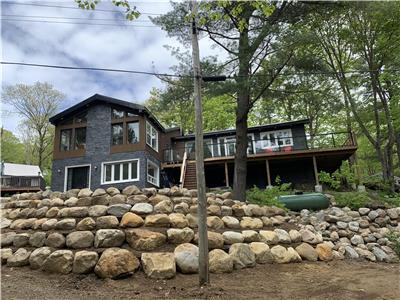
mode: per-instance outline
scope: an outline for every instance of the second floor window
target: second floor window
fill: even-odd
[[[112,145],[119,145],[123,144],[123,123],[118,123],[120,124],[113,124],[112,127]]]
[[[63,151],[68,151],[73,149],[71,149],[72,135],[72,129],[64,129],[66,130],[61,130],[60,136],[61,134],[60,145],[60,150]]]
[[[75,150],[81,149],[85,149],[86,147],[86,127],[81,127],[83,128],[76,128],[75,131]]]
[[[158,151],[158,133],[156,129],[148,122],[146,122],[146,143],[155,150]]]
[[[131,123],[127,123],[127,143],[131,144],[138,143],[139,141],[139,123],[137,122],[129,122]]]
[[[124,112],[123,110],[119,110],[114,108],[112,110],[112,119],[120,119],[124,117]]]

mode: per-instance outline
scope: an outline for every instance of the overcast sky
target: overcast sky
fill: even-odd
[[[77,24],[78,23],[125,24],[123,13],[96,11],[27,5],[32,4],[77,7],[75,1],[1,1],[1,16],[2,61],[23,62],[28,63],[121,69],[168,72],[170,67],[176,62],[164,45],[184,48],[176,40],[168,37],[166,33],[149,21],[149,14],[162,14],[171,9],[169,1],[132,1],[143,14],[138,20],[130,23],[135,26],[113,26]],[[139,75],[90,71],[66,70],[2,65],[2,87],[19,83],[32,84],[37,81],[48,82],[67,96],[60,110],[62,110],[97,93],[139,103],[143,103],[148,98],[151,87],[162,87],[162,83],[155,77]],[[18,116],[14,113],[3,113],[10,111],[10,107],[2,105],[2,123],[5,128],[18,134]],[[212,49],[210,41],[206,38],[200,40],[200,55],[221,54],[218,49]],[[110,10],[123,10],[114,7],[110,2],[102,0],[97,9]],[[50,22],[67,22],[71,24],[47,23]],[[85,18],[84,20],[64,18]],[[46,16],[52,18],[37,18]]]

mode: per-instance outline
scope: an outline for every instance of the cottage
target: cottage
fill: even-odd
[[[194,135],[182,135],[179,128],[165,128],[145,106],[96,94],[91,97],[52,117],[49,121],[56,126],[54,148],[52,190],[64,190],[88,187],[93,188],[115,186],[120,188],[133,183],[139,187],[160,187],[172,184],[180,184],[188,188],[196,188],[194,152]],[[357,147],[353,134],[346,132],[324,134],[316,136],[306,135],[305,126],[309,120],[294,121],[251,127],[248,131],[248,186],[256,185],[262,188],[273,184],[278,175],[282,182],[291,182],[297,187],[318,185],[317,172],[321,170],[331,172],[337,169],[341,163],[355,153]],[[204,133],[205,172],[207,188],[231,186],[233,181],[233,166],[235,150],[235,129]]]
[[[41,171],[38,165],[30,165],[10,163],[2,162],[0,168],[1,190],[2,195],[9,193],[34,192],[42,190],[45,188],[45,182]]]

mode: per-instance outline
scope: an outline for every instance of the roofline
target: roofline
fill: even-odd
[[[143,112],[158,125],[160,129],[164,132],[167,130],[164,127],[157,119],[145,106],[111,97],[106,96],[99,94],[94,94],[94,95],[76,104],[57,114],[53,116],[49,119],[50,123],[57,126],[57,122],[63,118],[68,116],[81,108],[86,107],[93,103],[97,101],[105,103],[112,104],[120,106],[131,109],[135,109]]]
[[[302,119],[300,120],[292,121],[275,123],[249,127],[248,130],[249,133],[256,131],[266,130],[270,129],[279,128],[296,125],[305,124],[307,124],[311,121],[308,119]],[[229,129],[225,130],[213,131],[204,133],[204,137],[212,136],[217,135],[224,134],[234,134],[236,133],[236,129]],[[181,140],[192,139],[196,136],[193,134],[188,134],[190,135],[186,135],[175,137],[172,138],[175,140]]]

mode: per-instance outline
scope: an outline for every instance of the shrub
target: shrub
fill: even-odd
[[[279,201],[278,198],[281,195],[289,194],[289,191],[291,184],[281,184],[283,185],[276,186],[266,189],[260,189],[255,186],[247,191],[246,196],[248,201],[251,203],[260,204],[258,205],[274,206],[282,208],[285,208],[284,204]]]
[[[347,206],[353,210],[356,210],[362,207],[366,207],[367,206],[371,203],[371,199],[365,191],[365,193],[355,192],[345,192],[341,193],[336,193],[334,194],[335,198],[335,200],[338,206],[343,207]]]
[[[392,231],[387,234],[387,236],[388,240],[393,243],[393,245],[392,247],[396,254],[400,257],[400,233],[393,231]]]
[[[356,183],[354,172],[348,161],[344,161],[338,170],[337,170],[331,174],[328,173],[324,171],[319,172],[318,177],[319,175],[319,180],[320,182],[325,184],[329,187],[335,190],[339,190],[342,187],[349,187],[354,184]]]

